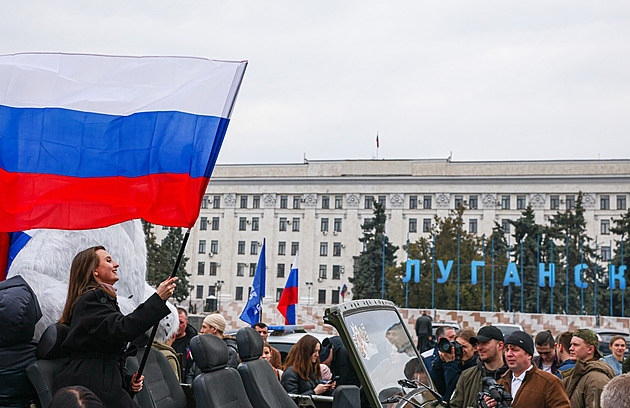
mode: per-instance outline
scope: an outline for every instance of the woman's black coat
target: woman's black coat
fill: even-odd
[[[311,395],[315,393],[314,390],[319,383],[313,373],[309,379],[310,380],[305,380],[300,377],[297,373],[293,371],[293,367],[289,366],[284,372],[281,378],[281,383],[284,388],[287,392],[292,394]]]
[[[115,298],[102,289],[96,289],[80,296],[73,309],[69,332],[63,346],[71,355],[70,361],[62,368],[54,384],[54,391],[66,386],[82,385],[94,392],[104,403],[106,407],[136,407],[137,405],[131,398],[122,373],[125,358],[124,351],[127,344],[149,329],[170,312],[164,301],[155,293],[128,316],[122,315]]]

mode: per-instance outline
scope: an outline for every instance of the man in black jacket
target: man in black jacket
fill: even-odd
[[[361,386],[360,381],[354,369],[351,361],[343,343],[339,336],[334,336],[323,340],[319,355],[321,363],[327,365],[331,370],[333,376],[339,376],[339,378],[336,382],[336,386],[345,385],[352,385]]]
[[[184,308],[178,307],[179,323],[179,327],[178,331],[175,335],[175,339],[171,347],[177,352],[180,357],[180,360],[182,371],[180,378],[184,379],[186,375],[192,367],[193,361],[188,351],[189,349],[190,340],[198,334],[196,329],[188,323],[188,319],[187,312]]]
[[[421,316],[416,320],[415,327],[415,331],[418,338],[417,348],[420,353],[422,353],[430,348],[429,341],[432,335],[432,322],[431,318],[424,311]]]

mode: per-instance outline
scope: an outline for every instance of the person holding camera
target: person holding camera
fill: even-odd
[[[554,408],[571,408],[568,396],[559,378],[552,374],[539,369],[532,361],[534,350],[534,341],[530,335],[523,331],[516,331],[505,338],[505,357],[509,370],[498,383],[502,385],[512,397],[512,407],[517,408],[545,407]],[[497,401],[485,394],[484,400],[487,407],[491,408],[500,406]]]
[[[450,403],[451,407],[456,408],[465,408],[477,405],[478,395],[483,389],[482,379],[488,377],[498,380],[504,375],[508,368],[504,361],[503,356],[504,337],[501,331],[497,328],[493,326],[484,326],[479,331],[477,336],[471,338],[470,342],[475,348],[478,354],[478,358],[474,367],[468,369],[462,372],[458,381]]]
[[[438,353],[438,357],[432,361],[432,365],[431,376],[438,392],[442,397],[445,402],[449,401],[459,379],[461,372],[476,365],[477,355],[470,341],[475,335],[475,331],[468,329],[459,330],[454,341],[450,341],[446,338],[441,338],[437,345]]]

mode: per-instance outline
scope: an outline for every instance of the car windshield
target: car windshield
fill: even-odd
[[[397,381],[405,378],[418,380],[425,384],[430,385],[430,381],[423,364],[419,362],[416,350],[397,313],[392,310],[381,310],[377,309],[359,312],[345,316],[345,323],[352,338],[353,345],[358,350],[359,360],[370,378],[380,401],[401,392],[401,388]]]

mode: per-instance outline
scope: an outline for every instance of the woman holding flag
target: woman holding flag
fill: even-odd
[[[118,279],[117,271],[118,265],[104,247],[96,246],[87,249],[76,255],[72,263],[66,304],[60,322],[69,326],[69,332],[63,344],[64,348],[70,351],[70,359],[64,366],[55,380],[54,391],[70,385],[82,385],[94,392],[104,403],[106,407],[138,407],[130,395],[141,390],[143,378],[125,378],[123,369],[126,356],[125,346],[157,323],[171,312],[164,302],[173,295],[177,278],[170,278],[160,284],[156,293],[126,316],[121,313],[116,300],[116,290],[113,286]]]

